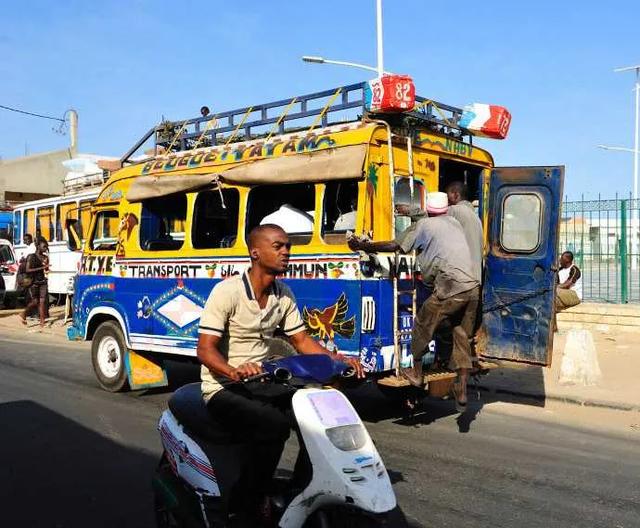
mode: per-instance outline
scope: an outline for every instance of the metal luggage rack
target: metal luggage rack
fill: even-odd
[[[153,143],[149,145],[156,155],[169,152],[175,153],[205,147],[216,146],[262,138],[269,139],[275,135],[303,131],[311,131],[317,127],[356,122],[366,118],[387,121],[392,127],[406,130],[425,129],[471,142],[472,134],[458,125],[463,110],[416,95],[416,106],[413,111],[389,114],[368,114],[365,107],[365,83],[363,82],[301,96],[180,121],[164,121],[151,129],[121,158],[121,164],[132,163],[131,157],[153,138]]]

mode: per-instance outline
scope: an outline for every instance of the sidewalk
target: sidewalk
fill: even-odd
[[[37,318],[31,318],[27,319],[28,324],[26,327],[22,325],[20,318],[21,309],[5,310],[0,310],[0,332],[4,329],[10,329],[14,331],[24,331],[27,335],[36,333],[44,335],[54,335],[56,340],[67,340],[66,333],[67,325],[63,324],[64,314],[64,306],[52,306],[49,310],[50,317],[46,320],[45,328],[41,331]]]
[[[638,377],[640,373],[640,350],[638,334],[624,332],[613,334],[591,329],[602,374],[600,381],[593,386],[565,385],[558,383],[566,339],[566,330],[555,334],[552,367],[548,368],[501,362],[502,368],[491,371],[487,376],[481,378],[478,387],[490,392],[514,395],[543,401],[547,399],[587,406],[602,407],[630,411],[640,411],[640,389],[638,385]]]

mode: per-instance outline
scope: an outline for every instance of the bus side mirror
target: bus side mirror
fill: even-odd
[[[66,219],[65,224],[65,228],[67,236],[67,246],[70,251],[77,251],[81,250],[82,245],[80,236],[78,233],[78,219]]]

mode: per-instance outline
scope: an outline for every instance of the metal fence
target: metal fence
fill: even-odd
[[[593,301],[619,303],[640,302],[640,232],[639,228],[640,200],[618,197],[614,199],[606,200],[601,199],[589,201],[564,201],[562,209],[559,247],[560,251],[571,250],[574,254],[575,261],[582,273],[583,299]]]

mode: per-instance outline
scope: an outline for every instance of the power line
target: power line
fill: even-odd
[[[0,105],[0,109],[4,109],[10,111],[35,117],[52,120],[62,122],[60,123],[65,123],[65,119],[61,118],[50,116],[34,113],[3,105]]]

